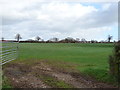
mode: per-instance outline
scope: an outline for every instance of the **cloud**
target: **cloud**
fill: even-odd
[[[2,15],[3,25],[3,33],[4,37],[9,38],[9,39],[14,37],[12,36],[17,33],[19,33],[24,37],[22,38],[27,39],[32,38],[39,35],[40,36],[46,39],[48,39],[52,37],[55,37],[64,38],[68,36],[75,37],[91,39],[96,38],[96,39],[101,38],[102,38],[104,32],[107,31],[111,30],[110,28],[116,24],[118,16],[117,15],[117,3],[109,3],[101,4],[101,8],[97,8],[94,6],[94,2],[92,5],[87,5],[87,6],[80,3],[76,3],[58,2],[51,2],[45,3],[37,1],[39,0],[32,1],[34,0],[30,0],[30,3],[28,0],[20,1],[22,2],[15,0],[17,1],[13,2],[14,0],[9,3],[7,2],[2,4],[2,7],[6,7],[3,11],[2,10],[3,14],[0,14],[1,17]],[[94,33],[94,34],[92,37],[91,34]]]
[[[97,10],[99,11],[95,11],[95,12],[85,16],[81,19],[81,18],[75,22],[79,24],[80,23],[81,28],[94,28],[92,27],[97,28],[106,26],[110,26],[116,24],[118,19],[118,14],[117,14],[118,12],[117,8],[117,4],[106,4],[102,6],[104,7],[104,8],[100,9]],[[106,5],[109,5],[109,8],[108,6],[105,10],[105,7]],[[84,23],[82,22],[80,21],[84,21]]]

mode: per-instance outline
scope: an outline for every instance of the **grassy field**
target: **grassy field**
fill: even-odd
[[[108,57],[112,52],[113,48],[113,44],[89,44],[69,43],[55,43],[39,43],[35,44],[27,43],[20,43],[19,54],[19,60],[28,60],[32,59],[43,60],[49,60],[57,62],[62,61],[66,62],[70,62],[78,64],[77,70],[78,68],[80,71],[84,70],[88,68],[103,69],[107,70],[108,68]]]
[[[112,55],[113,48],[113,44],[104,44],[98,43],[94,44],[90,44],[72,43],[20,43],[19,46],[19,56],[18,60],[12,61],[15,62],[24,62],[30,64],[31,64],[34,62],[42,60],[47,60],[51,64],[54,66],[59,67],[73,69],[79,71],[79,72],[89,76],[93,77],[98,80],[101,81],[110,83],[115,81],[116,80],[111,77],[108,72],[109,70],[108,58],[111,53]],[[68,65],[66,64],[69,63]],[[71,62],[71,66],[70,64]]]

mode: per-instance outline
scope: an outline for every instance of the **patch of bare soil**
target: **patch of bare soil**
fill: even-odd
[[[50,88],[50,86],[46,85],[38,78],[32,75],[32,72],[34,72],[31,68],[31,67],[21,63],[17,63],[19,64],[12,64],[7,67],[6,67],[3,69],[4,73],[4,75],[8,77],[10,80],[13,86],[13,87],[18,88]]]
[[[113,88],[113,86],[105,84],[106,83],[97,82],[92,79],[79,74],[80,73],[70,72],[65,71],[67,70],[62,71],[58,69],[54,68],[47,64],[45,63],[47,62],[41,61],[33,65],[27,65],[23,63],[16,63],[10,64],[3,68],[4,74],[4,75],[8,77],[11,82],[13,86],[13,87],[18,88],[54,88],[54,87],[47,85],[40,77],[44,76],[46,75],[54,78],[58,80],[63,81],[68,84],[75,88]]]

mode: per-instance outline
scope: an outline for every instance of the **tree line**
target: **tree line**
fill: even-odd
[[[58,40],[60,39],[56,37],[50,38],[50,39],[45,41],[45,40],[38,36],[35,37],[35,40],[31,39],[26,40],[22,41],[19,40],[23,38],[22,37],[20,34],[16,34],[15,38],[17,42],[27,42],[36,43],[34,42],[39,43],[37,42],[42,43],[110,43],[113,37],[114,36],[108,35],[107,40],[104,41],[104,40],[99,41],[99,42],[96,40],[87,41],[85,38],[82,38],[81,40],[78,38],[75,39],[71,37],[64,38],[66,39]],[[2,38],[1,38],[3,42],[5,40],[3,36]],[[114,40],[114,42],[115,42],[115,41]]]

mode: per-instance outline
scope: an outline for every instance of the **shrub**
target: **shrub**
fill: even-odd
[[[116,45],[115,43],[113,55],[110,55],[109,58],[109,66],[110,72],[113,76],[118,77],[120,77],[117,75],[120,75],[119,72],[120,74],[120,64],[119,66],[120,62],[120,43],[117,43]]]

